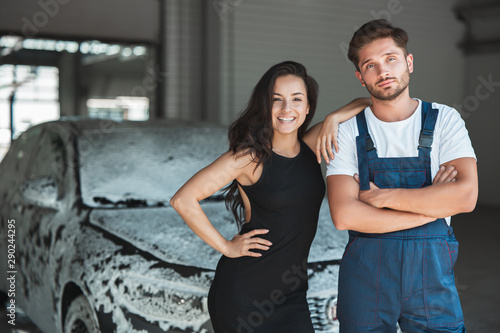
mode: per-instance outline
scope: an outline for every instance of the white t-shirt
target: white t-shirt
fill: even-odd
[[[421,114],[422,104],[421,100],[415,99],[420,103],[413,115],[404,120],[395,122],[385,122],[378,119],[369,107],[364,110],[369,133],[376,148],[378,157],[382,158],[393,157],[418,157],[418,143],[421,127]],[[455,159],[467,157],[476,158],[465,124],[458,111],[448,106],[432,102],[432,107],[439,110],[434,132],[431,154],[431,180],[437,174],[440,165]],[[351,176],[358,172],[358,163],[356,143],[358,132],[356,117],[340,124],[338,136],[339,153],[335,153],[335,157],[327,167],[327,176],[334,175],[347,175]],[[445,219],[450,224],[450,217]]]

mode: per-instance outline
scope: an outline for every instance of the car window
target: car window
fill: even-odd
[[[39,137],[42,130],[41,127],[34,127],[25,132],[15,140],[13,142],[8,152],[4,158],[3,163],[7,171],[11,176],[13,178],[23,179],[26,170],[33,158],[33,154],[36,148]]]
[[[198,171],[211,163],[227,150],[227,130],[223,128],[178,126],[174,127],[160,127],[154,128],[150,126],[142,128],[116,128],[111,132],[94,136],[92,140],[84,136],[80,137],[77,144],[80,170],[80,187],[84,204],[90,207],[113,207],[120,208],[165,206],[176,191],[191,177]],[[208,200],[223,200],[221,193]]]
[[[32,179],[40,177],[49,176],[54,177],[57,182],[60,196],[62,193],[63,183],[67,168],[66,157],[66,149],[64,145],[64,142],[60,136],[55,132],[47,129],[43,134],[38,144],[38,149],[34,160],[29,171],[28,178]]]

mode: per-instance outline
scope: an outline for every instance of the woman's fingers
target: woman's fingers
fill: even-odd
[[[320,165],[322,156],[324,157],[323,152],[323,145],[322,140],[323,142],[323,138],[320,134],[317,139],[315,153],[317,157],[318,165],[319,163]]]
[[[268,250],[272,243],[265,239],[258,237],[254,237],[258,235],[266,234],[270,231],[266,229],[255,229],[251,231],[241,235],[238,234],[234,236],[231,242],[233,251],[232,249],[230,256],[234,258],[244,256],[260,257],[262,254],[251,250]]]
[[[324,135],[321,139],[321,153],[323,157],[323,158],[328,165],[329,161],[329,157],[328,148],[327,149],[328,143],[327,145],[328,140],[326,136],[325,138]]]
[[[315,154],[317,155],[318,163],[321,163],[321,158],[323,158],[327,164],[334,159],[334,155],[332,147],[335,147],[335,151],[339,152],[338,151],[338,144],[335,136],[330,134],[322,135],[318,136]]]
[[[270,231],[267,229],[254,229],[242,235],[243,236],[247,238],[252,238],[258,235],[265,234],[266,234]],[[256,237],[255,239],[257,239]]]
[[[257,237],[254,236],[262,234],[266,234],[270,231],[266,229],[255,229],[251,231],[242,235],[246,239],[246,243],[249,244],[261,244],[269,246],[273,245],[272,244],[271,242],[265,239]]]
[[[335,152],[337,153],[339,152],[339,148],[338,144],[337,137],[338,136],[334,135],[331,140],[332,145],[329,145],[328,146],[329,151],[330,153],[331,159],[334,159],[334,154],[332,148],[332,146],[335,148]]]
[[[334,139],[332,135],[330,133],[325,139],[324,137],[323,148],[323,153],[325,157],[325,162],[328,164],[332,159],[333,161],[334,157],[332,149],[332,142],[334,142]]]
[[[271,246],[272,244],[271,242],[265,239],[259,238],[249,238],[251,239],[247,239],[246,242],[248,244],[260,244],[268,246]]]
[[[260,253],[255,252],[251,251],[246,251],[242,256],[260,257],[263,255]]]
[[[271,247],[270,246],[258,244],[259,243],[254,243],[249,245],[248,249],[252,249],[267,250]]]
[[[261,242],[256,242],[254,241],[250,243],[246,244],[245,249],[246,247],[245,253],[246,255],[257,256],[262,256],[262,254],[251,250],[261,250],[265,251],[269,249],[270,247],[270,245],[262,245],[264,244],[271,243],[269,242],[261,239]]]

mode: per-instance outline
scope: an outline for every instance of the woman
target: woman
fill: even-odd
[[[307,283],[306,265],[310,246],[315,234],[320,206],[325,190],[322,174],[313,149],[322,150],[325,158],[332,157],[328,139],[317,140],[321,125],[317,125],[306,131],[314,115],[317,102],[318,85],[301,64],[289,61],[272,66],[258,82],[243,113],[229,128],[230,150],[192,177],[172,198],[171,204],[193,231],[208,244],[222,254],[209,295],[209,310],[215,332],[314,332],[306,299]],[[226,200],[242,230],[230,240],[226,240],[212,225],[198,203],[228,184]],[[327,128],[336,128],[337,117],[348,119],[369,104],[363,98],[343,108],[341,114],[329,117]]]

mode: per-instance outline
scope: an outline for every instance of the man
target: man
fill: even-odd
[[[338,310],[341,332],[396,332],[397,321],[404,332],[465,332],[461,307],[454,281],[453,269],[458,253],[458,245],[450,225],[450,216],[474,210],[478,192],[476,159],[467,131],[457,111],[445,105],[410,98],[409,91],[410,74],[413,70],[413,56],[406,51],[408,36],[404,30],[394,27],[386,19],[367,22],[355,33],[349,47],[349,58],[356,66],[356,76],[371,95],[372,104],[356,117],[340,125],[338,139],[340,149],[328,166],[327,179],[329,202],[332,219],[338,229],[349,230],[349,240],[340,267]],[[431,181],[439,173],[450,173],[453,167],[452,181]]]

